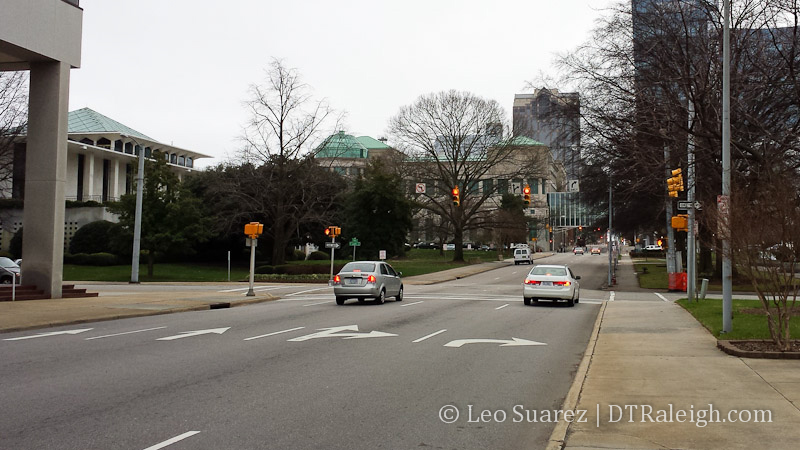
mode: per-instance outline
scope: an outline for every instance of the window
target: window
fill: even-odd
[[[187,157],[186,160],[186,167],[193,168],[193,158],[191,157]]]
[[[179,156],[178,159],[178,165],[185,166],[185,157],[183,156]]]
[[[484,195],[492,192],[493,188],[493,180],[491,179],[487,179],[482,181],[483,185],[483,193]]]
[[[170,163],[175,164],[177,164],[177,154],[174,154],[174,153],[170,155]]]
[[[498,193],[503,194],[509,193],[508,192],[508,180],[506,179],[498,179],[497,188]]]
[[[144,156],[147,158],[151,158],[152,154],[152,150],[150,147],[146,147]]]
[[[111,149],[111,142],[109,139],[105,138],[101,138],[97,141],[96,146],[107,149]]]
[[[126,142],[124,145],[124,152],[127,154],[133,154],[133,144],[130,142]]]

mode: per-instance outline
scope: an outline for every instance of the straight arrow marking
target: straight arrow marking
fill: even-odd
[[[112,337],[130,334],[132,334],[149,331],[161,329],[166,328],[166,326],[161,326],[163,327],[158,327],[127,332],[123,332],[119,333],[106,335],[87,338],[84,340],[91,340],[104,338],[108,337]]]
[[[317,333],[302,336],[288,340],[288,342],[300,342],[317,338],[324,338],[328,337],[350,339],[397,336],[396,334],[387,333],[378,331],[372,331],[368,333],[358,333],[358,325],[350,325],[348,326],[343,326],[318,329]],[[351,331],[356,333],[341,333],[344,331]]]
[[[200,431],[189,431],[165,441],[147,448],[143,450],[158,450],[166,447],[174,443],[178,442],[182,440],[200,433]]]
[[[81,329],[64,331],[52,332],[40,333],[36,335],[26,336],[14,338],[2,339],[8,341],[13,341],[31,339],[45,337],[68,334],[73,335],[92,330],[94,328],[89,328],[85,329]]]
[[[191,331],[180,333],[182,334],[155,339],[161,341],[166,341],[178,339],[206,334],[221,334],[225,332],[231,328],[226,326],[225,328],[221,328],[202,330]]]
[[[512,338],[511,340],[489,339],[464,339],[451,341],[443,345],[446,347],[459,348],[466,344],[477,343],[496,343],[501,344],[500,347],[513,346],[537,346],[548,345],[545,343],[516,338]]]

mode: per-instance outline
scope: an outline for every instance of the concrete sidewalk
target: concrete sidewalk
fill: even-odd
[[[221,292],[205,290],[191,289],[189,284],[185,289],[160,290],[151,288],[159,285],[147,283],[147,291],[133,292],[107,293],[96,297],[14,301],[0,302],[0,332],[6,332],[133,317],[238,306],[278,299],[270,294],[257,292],[255,297],[247,297],[241,294],[245,291],[231,292]],[[242,283],[231,284],[231,288],[242,287]]]
[[[800,437],[800,361],[737,358],[716,350],[716,339],[679,305],[670,302],[629,300],[603,303],[595,329],[563,409],[586,410],[585,423],[559,423],[551,437],[549,449],[722,449],[745,448],[797,448]],[[772,423],[755,423],[759,411],[770,411]],[[619,284],[628,283],[619,279],[633,274],[620,271],[618,275]],[[703,419],[721,421],[703,425]],[[681,419],[679,409],[687,414]]]

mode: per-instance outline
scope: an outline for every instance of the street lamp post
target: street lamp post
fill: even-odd
[[[121,134],[122,137],[129,138],[135,142],[140,148],[138,158],[138,168],[136,182],[136,199],[134,223],[133,247],[131,277],[130,283],[139,284],[139,269],[140,253],[141,231],[142,202],[143,196],[144,162],[144,146],[139,143],[136,139],[129,135]]]

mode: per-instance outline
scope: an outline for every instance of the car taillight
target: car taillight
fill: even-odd
[[[367,282],[370,283],[376,283],[376,277],[373,275],[369,275],[368,279],[367,277]]]
[[[567,287],[571,285],[571,282],[567,281],[558,281],[552,283],[556,286],[565,286]]]
[[[333,279],[334,284],[339,284],[341,281],[341,279],[339,275],[335,275]]]
[[[535,280],[527,279],[523,282],[526,284],[533,285],[540,285],[541,283],[542,282]]]

